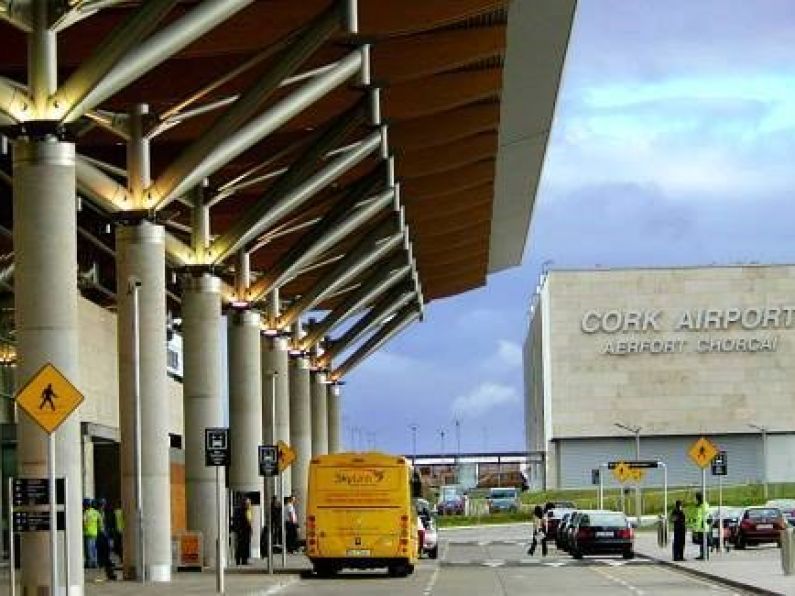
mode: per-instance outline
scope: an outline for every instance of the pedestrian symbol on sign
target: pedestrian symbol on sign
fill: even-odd
[[[55,393],[52,388],[52,384],[50,382],[42,392],[42,399],[38,409],[44,409],[45,405],[49,404],[52,411],[55,411],[55,405],[53,399],[57,397]]]

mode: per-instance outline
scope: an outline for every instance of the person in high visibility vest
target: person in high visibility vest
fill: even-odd
[[[709,509],[709,504],[705,501],[701,491],[695,494],[696,503],[695,518],[692,529],[694,537],[698,542],[700,549],[700,555],[695,560],[703,560],[706,558],[704,533],[709,532],[709,523],[708,519]]]
[[[115,520],[115,531],[113,539],[114,552],[116,553],[120,560],[123,560],[123,544],[124,522],[123,511],[120,505],[114,509],[113,513]]]
[[[87,500],[84,504],[83,523],[83,530],[85,545],[86,568],[98,568],[97,547],[97,538],[102,528],[102,517],[95,507],[91,500]]]

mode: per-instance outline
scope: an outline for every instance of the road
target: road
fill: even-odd
[[[612,557],[597,557],[576,561],[551,549],[548,558],[526,556],[526,540],[529,530],[526,525],[513,525],[472,529],[446,530],[441,533],[440,557],[438,561],[423,559],[412,576],[404,579],[387,578],[384,573],[346,572],[332,580],[305,579],[285,587],[281,594],[292,595],[332,595],[349,596],[375,594],[437,596],[546,594],[559,596],[587,594],[591,596],[648,595],[739,594],[736,590],[726,588],[687,576],[647,560],[639,558],[629,561]]]

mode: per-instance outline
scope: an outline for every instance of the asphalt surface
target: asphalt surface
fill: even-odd
[[[526,555],[528,526],[511,526],[443,531],[440,535],[440,557],[438,561],[423,559],[412,576],[404,579],[393,579],[376,572],[344,572],[334,579],[305,579],[284,587],[279,593],[289,595],[324,594],[346,596],[375,594],[461,596],[465,594],[504,595],[547,594],[558,596],[571,595],[653,595],[740,594],[736,590],[687,576],[643,558],[626,561],[619,557],[588,557],[578,562],[552,548],[547,558]]]

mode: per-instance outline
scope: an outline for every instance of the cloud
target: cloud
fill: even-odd
[[[509,406],[519,403],[519,396],[516,388],[506,385],[489,382],[484,382],[477,386],[469,393],[456,397],[451,406],[453,413],[457,416],[476,418],[501,406]]]
[[[510,368],[519,368],[522,364],[522,349],[517,343],[506,340],[499,340],[498,344],[497,359]]]

